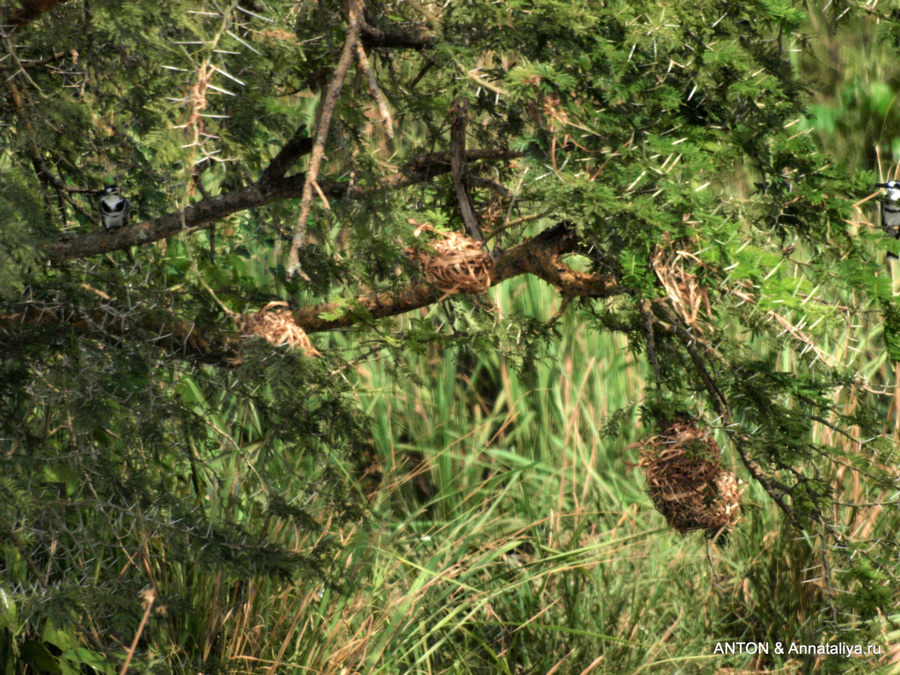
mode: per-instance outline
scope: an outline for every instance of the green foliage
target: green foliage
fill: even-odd
[[[8,299],[16,297],[22,292],[24,287],[32,278],[40,264],[40,258],[37,252],[47,236],[47,223],[42,209],[34,208],[37,196],[34,186],[19,173],[11,171],[0,159],[0,210],[4,215],[4,226],[0,232],[0,299]]]
[[[267,193],[256,181],[290,139],[312,137],[347,35],[347,2],[94,2],[66,2],[3,37],[0,168],[0,658],[46,672],[117,672],[127,657],[139,672],[254,672],[268,665],[322,672],[639,672],[710,663],[710,637],[813,642],[848,634],[870,642],[885,631],[880,617],[896,615],[896,465],[891,363],[900,361],[897,300],[882,261],[888,243],[858,204],[884,172],[870,148],[886,156],[898,145],[896,17],[778,0],[744,2],[529,1],[367,4],[362,44],[397,133],[391,139],[357,53],[337,99],[300,260],[308,282],[285,272],[297,217],[297,179]],[[468,103],[466,146],[504,159],[467,159],[464,181],[496,258],[564,220],[579,244],[546,262],[552,272],[609,284],[610,298],[514,274],[487,295],[447,297],[401,317],[382,316],[391,302],[421,296],[425,276],[408,251],[429,249],[409,219],[455,233],[465,228],[447,155],[453,102]],[[706,558],[697,542],[668,535],[634,471],[639,441],[684,414],[715,434],[728,464],[747,482],[744,524]],[[99,238],[95,190],[115,182],[121,185],[146,233],[166,214],[215,208],[248,189],[259,204],[163,240],[48,265],[52,244]],[[235,320],[273,304],[352,328],[312,338],[321,358],[239,332]],[[790,670],[796,661],[747,657],[727,667]],[[310,170],[302,158],[285,175]]]

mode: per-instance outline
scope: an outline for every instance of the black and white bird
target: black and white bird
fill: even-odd
[[[99,210],[101,222],[104,228],[108,231],[113,231],[127,225],[129,221],[131,210],[130,202],[126,198],[121,195],[117,185],[112,185],[107,187],[101,192],[102,196],[99,203]]]
[[[884,232],[894,239],[900,239],[900,181],[892,180],[885,183],[878,183],[875,187],[882,187],[887,193],[880,203],[881,213],[881,224]],[[897,260],[898,256],[892,253],[887,253],[887,260]]]

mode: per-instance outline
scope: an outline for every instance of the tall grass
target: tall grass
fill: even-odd
[[[363,362],[355,374],[359,399],[372,418],[380,485],[369,493],[373,527],[345,534],[344,591],[327,590],[319,601],[313,588],[293,595],[291,609],[279,609],[307,631],[277,656],[280,661],[324,673],[876,672],[875,659],[843,663],[746,654],[727,657],[715,653],[716,642],[819,641],[828,600],[821,580],[821,554],[814,536],[804,538],[783,528],[768,497],[751,484],[744,496],[746,518],[725,546],[708,545],[701,536],[684,537],[671,533],[647,497],[631,443],[643,434],[637,414],[645,365],[628,351],[624,338],[593,333],[571,313],[562,317],[561,340],[530,372],[515,372],[502,354],[470,358],[463,347],[424,355],[406,365],[420,377],[416,383],[400,374],[386,356]],[[546,321],[557,310],[555,293],[534,279],[517,286],[505,285],[490,292],[499,316],[521,311]],[[618,410],[625,432],[609,439],[603,433]],[[872,519],[857,512],[852,521]]]
[[[198,595],[218,598],[182,633],[206,639],[205,651],[221,650],[221,665],[231,672],[387,673],[758,673],[784,672],[871,673],[888,668],[878,656],[855,659],[716,653],[716,643],[813,643],[840,638],[822,629],[832,617],[821,546],[816,532],[799,533],[786,526],[768,496],[752,483],[743,497],[744,519],[725,545],[671,532],[647,495],[634,443],[646,435],[638,415],[647,365],[630,351],[624,336],[597,333],[570,310],[559,319],[559,339],[529,368],[519,368],[502,352],[475,355],[462,344],[405,355],[402,369],[387,350],[358,363],[348,374],[360,406],[372,421],[373,455],[365,473],[345,469],[368,500],[371,516],[366,527],[326,525],[314,536],[279,525],[284,541],[302,552],[329,538],[339,544],[337,583],[302,582],[291,588],[263,581],[222,591],[215,577],[178,581],[196,586]],[[556,292],[532,277],[490,290],[497,321],[516,312],[547,323],[560,307]],[[835,507],[850,536],[875,534],[890,537],[900,523],[879,506]],[[832,479],[842,502],[866,504],[867,484],[858,471],[835,464]],[[446,307],[436,306],[397,320],[396,330],[410,330],[412,320],[453,321]],[[859,345],[877,344],[877,324],[846,328]],[[853,450],[852,443],[821,424],[815,440]],[[835,358],[850,359],[845,338],[829,348]],[[866,375],[886,382],[891,374],[883,361]],[[334,335],[330,348],[358,350],[349,340]],[[780,366],[797,367],[796,355],[786,348]],[[840,607],[848,631],[854,628],[851,608]],[[858,403],[850,391],[839,399],[848,410]]]

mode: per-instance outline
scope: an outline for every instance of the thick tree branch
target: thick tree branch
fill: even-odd
[[[380,29],[364,22],[362,29],[361,42],[366,49],[379,48],[410,49],[421,50],[433,48],[437,42],[437,36],[420,30],[413,30],[409,32],[393,29]]]
[[[92,308],[61,306],[32,305],[20,312],[0,317],[0,346],[7,335],[20,341],[26,328],[63,324],[85,335],[106,341],[143,335],[145,341],[165,349],[170,355],[221,366],[232,366],[240,354],[240,341],[231,334],[217,329],[205,332],[192,323],[163,310],[120,311],[105,305]],[[529,272],[556,286],[565,297],[609,297],[626,292],[611,276],[587,274],[573,271],[561,261],[562,256],[579,250],[581,245],[572,223],[562,222],[533,238],[502,253],[496,258],[491,285]],[[381,318],[397,315],[438,302],[445,293],[426,283],[416,283],[394,293],[369,292],[349,301],[326,303],[302,308],[292,313],[295,323],[309,333],[349,327],[368,318]]]
[[[240,355],[240,341],[232,335],[222,334],[218,331],[202,331],[192,322],[184,320],[164,310],[151,310],[138,313],[106,305],[91,307],[60,305],[36,305],[28,305],[23,311],[7,315],[0,315],[0,348],[8,339],[18,344],[31,339],[40,340],[38,333],[29,338],[29,333],[46,328],[66,327],[81,335],[107,343],[117,343],[121,340],[138,338],[162,349],[172,356],[220,366],[230,366]]]
[[[607,297],[625,292],[611,276],[587,274],[573,271],[561,262],[561,256],[578,251],[581,246],[572,223],[563,222],[500,254],[495,260],[491,282],[492,286],[510,278],[526,273],[533,274],[556,286],[566,296]],[[379,318],[401,314],[436,302],[445,294],[428,283],[419,283],[393,293],[370,292],[359,296],[349,302],[342,301],[301,308],[294,313],[294,320],[308,333],[348,327],[358,322],[361,315]]]
[[[305,175],[301,173],[285,178],[275,178],[273,170],[270,182],[266,186],[260,182],[203,200],[185,209],[126,227],[111,233],[100,231],[72,236],[65,236],[45,248],[51,262],[59,264],[69,259],[91,256],[151,243],[186,230],[195,230],[211,227],[218,220],[238,212],[286,199],[302,197]],[[448,152],[416,157],[401,172],[379,179],[374,190],[399,189],[422,182],[450,171],[450,160]],[[329,199],[357,199],[367,192],[361,185],[352,187],[346,182],[320,181],[319,186]],[[521,157],[523,153],[504,150],[484,149],[467,152],[467,160],[505,160]]]

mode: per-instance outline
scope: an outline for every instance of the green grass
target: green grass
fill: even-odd
[[[361,363],[353,375],[361,404],[372,419],[376,451],[370,473],[358,485],[369,496],[371,527],[329,532],[344,544],[340,590],[301,586],[281,592],[277,601],[257,595],[253,621],[266,624],[269,637],[284,636],[262,648],[272,662],[315,673],[561,673],[875,672],[874,660],[843,662],[744,654],[727,657],[713,653],[717,642],[819,642],[828,604],[820,576],[821,556],[815,536],[804,539],[783,526],[769,498],[754,484],[744,494],[745,518],[725,546],[708,545],[700,534],[684,537],[670,531],[646,494],[633,443],[647,433],[638,421],[644,366],[621,337],[601,335],[579,325],[574,311],[564,316],[561,341],[529,373],[517,374],[500,354],[472,361],[459,349],[425,354],[407,364],[419,381],[400,374],[386,355]],[[517,310],[546,321],[557,310],[554,291],[530,279],[514,292],[507,285],[490,292],[500,316]],[[623,434],[607,439],[603,433],[615,411],[624,411]],[[233,636],[246,640],[250,619]],[[258,672],[262,662],[248,663],[246,672]]]
[[[320,532],[308,532],[280,518],[269,521],[269,534],[293,550],[306,554],[318,543],[335,542],[333,584],[306,578],[291,586],[265,580],[236,584],[223,577],[165,565],[157,555],[149,572],[163,596],[167,586],[190,589],[197,609],[186,624],[158,618],[145,637],[161,668],[189,669],[178,654],[222,652],[218,664],[228,673],[358,673],[705,673],[888,672],[883,660],[715,654],[716,642],[857,643],[852,607],[838,606],[844,632],[835,636],[826,627],[831,616],[819,533],[790,530],[763,489],[750,482],[743,497],[743,520],[726,543],[708,544],[700,533],[684,537],[670,530],[650,499],[638,464],[638,442],[650,433],[639,421],[647,363],[629,350],[625,337],[596,332],[571,307],[558,322],[560,336],[532,367],[517,370],[508,356],[496,351],[475,359],[462,342],[443,350],[432,347],[399,363],[387,348],[340,374],[350,380],[359,405],[372,421],[372,453],[367,467],[341,467],[369,503],[368,523],[340,527],[328,520]],[[544,283],[528,277],[490,290],[497,321],[516,312],[547,323],[559,309],[558,294]],[[893,512],[866,506],[836,510],[851,535],[893,537],[900,524]],[[876,383],[894,376],[875,356],[880,326],[862,323],[851,332],[869,355],[856,357],[862,363],[880,363],[865,373]],[[847,502],[868,502],[864,476],[835,464],[832,480]],[[409,330],[413,320],[451,321],[440,306],[399,318],[392,329]],[[221,491],[236,490],[243,468],[223,465]],[[820,424],[817,439],[853,451],[852,443]],[[333,336],[330,348],[360,352],[350,337]],[[778,364],[785,369],[799,367],[796,353],[785,347]],[[845,344],[837,332],[830,354],[845,357]],[[727,451],[722,462],[749,479]],[[856,404],[853,392],[844,391],[841,401],[849,410]],[[301,458],[287,471],[303,474]],[[327,352],[326,340],[317,335],[316,345]]]

